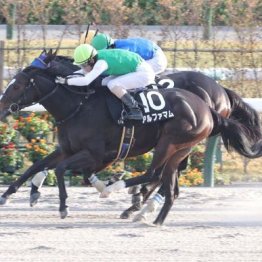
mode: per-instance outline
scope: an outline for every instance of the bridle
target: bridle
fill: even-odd
[[[10,103],[8,110],[11,114],[17,113],[17,112],[26,107],[37,104],[37,103],[41,103],[47,99],[51,96],[58,90],[59,86],[60,85],[56,85],[56,87],[50,92],[44,96],[42,98],[41,96],[42,94],[40,90],[35,83],[35,80],[28,74],[22,71],[18,74],[21,74],[25,76],[29,81],[29,83],[25,88],[21,96],[18,100],[19,101],[15,102],[6,96],[5,92],[2,97],[6,97],[7,101],[11,102]],[[32,88],[34,88],[39,96],[41,97],[32,103],[28,103],[24,102],[27,100],[27,91],[31,89]]]
[[[42,97],[42,93],[35,83],[35,79],[33,78],[28,74],[22,71],[19,73],[22,74],[27,78],[29,82],[18,101],[16,102],[13,101],[5,95],[4,93],[2,97],[6,97],[6,98],[10,103],[10,105],[7,111],[11,113],[11,114],[15,114],[22,109],[26,107],[34,105],[38,103],[40,104],[55,94],[57,90],[61,87],[74,94],[84,96],[84,102],[82,99],[80,102],[77,106],[75,110],[62,120],[56,121],[56,125],[60,125],[66,122],[77,114],[80,110],[85,101],[87,101],[87,100],[91,94],[95,93],[95,89],[89,89],[89,90],[85,92],[73,90],[73,89],[66,85],[56,84],[55,88],[50,92],[43,96]],[[37,93],[39,98],[35,101],[31,103],[26,103],[27,99],[27,91],[33,88],[35,89]]]

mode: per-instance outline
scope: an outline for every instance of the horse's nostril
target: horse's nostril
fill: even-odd
[[[19,105],[15,103],[14,103],[10,105],[9,110],[11,113],[19,111]]]

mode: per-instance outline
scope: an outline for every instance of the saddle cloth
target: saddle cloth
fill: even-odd
[[[139,91],[135,93],[131,93],[140,106],[143,116],[142,124],[152,123],[169,119],[174,117],[174,115],[169,104],[165,99],[163,95],[164,89],[160,90],[154,89],[144,89],[144,91]],[[127,110],[123,104],[118,98],[113,95],[108,95],[106,98],[108,108],[112,117],[116,123],[122,125],[126,124],[125,118],[126,110]],[[136,121],[139,122],[141,121]]]

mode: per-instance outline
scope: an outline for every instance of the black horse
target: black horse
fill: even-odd
[[[34,103],[41,103],[56,119],[58,127],[59,148],[44,159],[34,164],[16,181],[10,185],[8,189],[2,196],[1,200],[2,204],[13,193],[29,178],[43,169],[55,169],[59,188],[61,217],[65,217],[67,213],[66,200],[67,196],[63,176],[66,169],[82,169],[87,174],[98,172],[108,165],[116,156],[122,128],[113,121],[107,107],[106,98],[109,94],[105,87],[101,87],[100,80],[93,82],[89,88],[93,87],[97,92],[91,95],[88,88],[86,93],[76,91],[74,87],[70,88],[54,84],[55,71],[54,67],[50,70],[28,67],[16,75],[9,85],[0,102],[1,119],[11,112]],[[164,121],[149,124],[135,123],[135,142],[129,153],[129,157],[144,153],[155,147],[155,153],[152,163],[145,176],[125,181],[126,186],[131,186],[137,183],[146,183],[154,180],[159,181],[160,177],[153,176],[158,169],[162,169],[162,179],[165,190],[166,202],[155,222],[157,224],[162,224],[174,200],[174,191],[176,179],[176,170],[179,163],[189,154],[192,147],[202,140],[210,135],[214,127],[221,132],[223,138],[227,145],[232,147],[239,152],[250,152],[252,146],[246,138],[245,128],[236,121],[225,119],[209,108],[204,101],[190,92],[174,88],[160,91],[165,100],[170,106],[174,117]],[[255,156],[261,156],[261,148],[256,146],[256,152],[251,152]],[[50,53],[45,62],[52,59]],[[63,65],[59,64],[59,68],[63,69]]]

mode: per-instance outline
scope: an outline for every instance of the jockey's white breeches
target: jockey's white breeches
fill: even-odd
[[[146,60],[146,61],[152,68],[155,73],[155,74],[159,74],[165,71],[167,67],[167,59],[164,53],[161,48],[158,48],[153,58],[149,60]]]
[[[147,62],[143,61],[137,68],[135,72],[134,72],[119,76],[110,76],[103,79],[102,84],[103,85],[107,85],[111,92],[112,92],[118,97],[122,97],[123,95],[126,91],[125,90],[137,89],[138,88],[144,87],[150,84],[154,83],[155,78],[155,74],[154,72]]]

